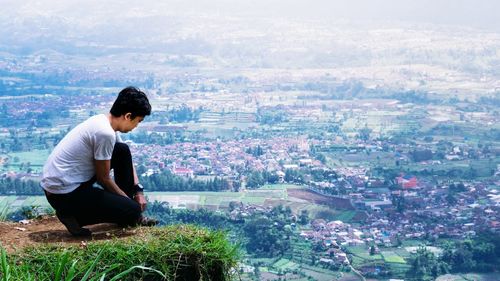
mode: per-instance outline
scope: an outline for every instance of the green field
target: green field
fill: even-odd
[[[372,152],[368,154],[364,152],[352,153],[345,151],[337,151],[333,152],[324,152],[324,153],[328,160],[328,166],[332,167],[339,166],[357,166],[361,165],[366,166],[379,166],[390,167],[395,166],[395,157],[393,152],[386,152],[378,151]]]
[[[43,165],[49,155],[49,150],[30,150],[32,151],[17,152],[13,152],[8,154],[4,154],[0,156],[3,157],[8,157],[12,159],[16,158],[16,157],[20,160],[17,162],[29,162],[33,165]]]
[[[280,190],[298,188],[298,189],[303,188],[303,186],[291,184],[267,184],[259,188],[261,190],[267,190],[265,189],[274,190]]]
[[[404,258],[400,256],[396,253],[392,251],[382,251],[381,254],[385,262],[390,263],[400,263],[405,264],[406,262]]]
[[[283,258],[274,263],[273,267],[278,270],[284,270],[282,271],[289,270],[294,270],[299,268],[300,266],[300,265],[294,262]]]
[[[408,252],[403,248],[397,247],[399,248],[395,248],[391,249],[393,252],[401,257],[406,258],[410,257],[410,253]]]
[[[339,220],[343,222],[350,222],[356,214],[358,212],[354,211],[342,211],[338,213],[338,215],[334,218],[337,220]]]
[[[347,222],[355,213],[350,211],[340,212],[336,210],[332,210],[324,206],[317,205],[306,202],[298,202],[292,198],[288,200],[287,188],[304,188],[296,185],[285,185],[281,184],[276,186],[268,185],[265,189],[247,190],[240,192],[146,192],[146,197],[151,201],[168,202],[172,208],[195,208],[208,206],[212,209],[227,208],[231,202],[241,202],[245,204],[254,204],[275,206],[279,204],[290,207],[295,212],[305,209],[309,211],[309,214],[313,217],[320,211],[330,211],[336,219],[340,219]],[[15,207],[36,205],[44,207],[49,205],[44,196],[4,196],[0,198],[0,206],[11,205]]]
[[[383,260],[382,254],[378,254],[370,255],[369,250],[366,246],[349,246],[347,247],[346,247],[348,252],[353,254],[353,264],[358,265],[360,265],[367,262],[379,260]]]
[[[426,249],[436,255],[440,255],[443,251],[443,249],[437,247],[431,246],[425,246]],[[419,247],[405,247],[405,250],[409,252],[409,253],[413,253],[417,251]]]
[[[387,263],[386,265],[388,266],[390,270],[394,277],[404,279],[407,271],[411,268],[411,266],[405,263]]]
[[[341,273],[317,267],[306,265],[302,265],[302,272],[318,281],[329,281],[334,280],[340,277],[341,277]]]
[[[400,249],[392,248],[386,251],[382,251],[380,254],[370,255],[368,247],[362,246],[347,246],[348,252],[352,254],[352,263],[353,267],[358,268],[363,266],[370,265],[376,263],[385,263],[390,269],[393,275],[399,277],[403,278],[405,273],[409,269],[409,265],[407,265],[405,259],[399,253],[405,253],[409,255],[404,249]]]
[[[31,168],[36,172],[40,172],[43,166],[49,155],[49,150],[30,150],[32,151],[18,152],[14,152],[6,154],[0,154],[0,158],[7,158],[9,159],[8,163],[8,167],[0,166],[0,169],[5,170],[3,171],[9,170],[18,171],[22,162],[25,166],[29,162]]]
[[[269,184],[266,188],[267,189],[247,190],[240,192],[147,192],[146,195],[152,201],[159,201],[168,202],[173,207],[185,207],[185,204],[193,204],[200,207],[209,205],[212,206],[217,206],[220,208],[227,208],[232,201],[239,202],[246,204],[264,204],[268,200],[279,200],[286,201],[288,197],[286,187],[286,185],[277,185],[275,189]],[[183,202],[184,206],[178,206]],[[294,186],[294,188],[299,188],[301,187]]]

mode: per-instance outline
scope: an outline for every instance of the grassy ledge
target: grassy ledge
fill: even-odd
[[[4,281],[11,280],[152,280],[229,280],[238,259],[238,251],[236,246],[229,243],[224,232],[220,231],[213,231],[191,225],[175,225],[157,228],[138,228],[135,235],[125,238],[115,238],[105,241],[90,241],[79,246],[72,246],[56,244],[46,244],[41,246],[28,248],[14,254],[7,255],[3,249],[0,261],[0,280]]]

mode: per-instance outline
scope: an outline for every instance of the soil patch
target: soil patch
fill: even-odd
[[[322,195],[306,189],[287,189],[288,196],[301,199],[317,204],[328,206],[336,209],[355,210],[349,199]]]
[[[87,226],[92,232],[92,237],[75,237],[71,235],[55,216],[45,216],[34,220],[30,220],[24,223],[4,222],[0,222],[0,245],[10,253],[24,249],[26,247],[40,245],[46,243],[77,244],[81,244],[87,241],[104,240],[110,240],[115,238],[127,237],[136,234],[136,229],[132,228],[122,228],[114,224],[99,224]]]

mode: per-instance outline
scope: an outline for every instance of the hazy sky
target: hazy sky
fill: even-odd
[[[54,13],[60,16],[66,14],[70,17],[91,17],[97,14],[101,15],[110,13],[117,17],[131,9],[139,10],[146,13],[150,11],[156,13],[166,12],[180,14],[190,12],[238,16],[277,17],[317,19],[336,19],[340,18],[355,22],[360,21],[400,21],[457,25],[473,27],[492,30],[500,32],[500,0],[494,0],[119,0],[89,0],[85,1],[75,0],[28,0],[24,1],[12,0],[0,0],[3,7],[0,15],[7,16],[15,12],[29,11],[46,14]]]
[[[221,0],[217,1],[199,1],[205,9],[212,9],[216,7],[221,11],[232,12],[244,14],[265,15],[314,18],[326,19],[331,18],[343,18],[354,21],[401,21],[458,25],[481,28],[485,28],[500,31],[500,1],[496,0],[310,0],[306,1],[300,0],[258,0],[250,1]]]

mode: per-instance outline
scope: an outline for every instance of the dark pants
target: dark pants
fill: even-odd
[[[129,197],[124,197],[92,186],[96,182],[95,177],[87,182],[83,183],[75,190],[67,194],[48,194],[47,199],[50,204],[56,211],[65,216],[74,216],[81,226],[99,223],[116,223],[122,225],[134,225],[139,219],[141,215],[141,209],[139,204],[131,198],[135,193],[134,186],[133,167],[131,154],[128,146],[123,143],[116,143],[113,152],[111,162],[111,167],[114,173],[114,179],[117,184]]]

